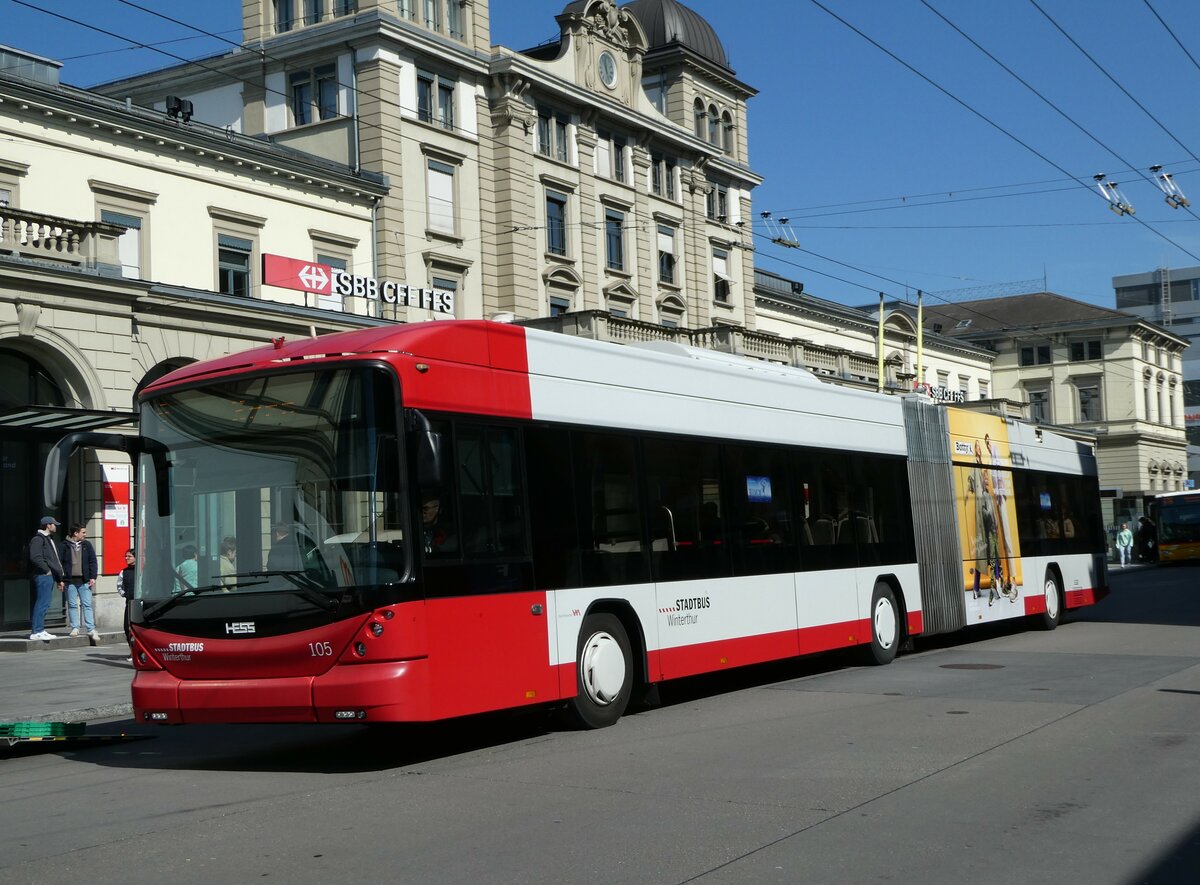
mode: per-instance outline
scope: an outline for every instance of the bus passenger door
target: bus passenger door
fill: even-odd
[[[557,698],[557,676],[551,667],[546,593],[534,586],[519,432],[514,427],[439,420],[434,429],[442,434],[444,472],[439,486],[420,489],[423,556],[427,601],[432,706],[436,716],[453,716],[544,702]]]

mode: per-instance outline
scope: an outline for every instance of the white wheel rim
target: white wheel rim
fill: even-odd
[[[582,650],[580,665],[581,680],[587,696],[597,705],[604,706],[612,703],[617,698],[624,683],[626,672],[625,659],[620,645],[614,637],[606,632],[598,632],[587,641]]]
[[[1053,620],[1058,617],[1059,605],[1059,600],[1056,582],[1051,579],[1046,581],[1045,590],[1045,596],[1046,612],[1049,618]]]
[[[881,598],[876,603],[873,615],[874,630],[876,642],[883,649],[890,649],[896,639],[897,626],[896,613],[888,598]]]

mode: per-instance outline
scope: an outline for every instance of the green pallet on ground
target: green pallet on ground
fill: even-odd
[[[86,723],[38,722],[21,722],[17,723],[0,723],[0,738],[75,737],[82,736],[86,728]]]

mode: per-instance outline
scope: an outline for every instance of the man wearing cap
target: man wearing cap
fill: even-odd
[[[29,543],[29,556],[35,584],[36,597],[33,609],[30,640],[50,640],[57,637],[45,630],[45,616],[49,610],[55,585],[61,591],[64,587],[64,575],[62,562],[54,536],[60,523],[51,516],[43,516],[40,521],[40,528]]]

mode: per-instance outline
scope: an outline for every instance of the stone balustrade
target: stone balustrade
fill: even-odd
[[[0,251],[25,258],[92,269],[105,275],[120,276],[121,271],[117,242],[125,227],[120,225],[94,221],[80,221],[7,207],[0,206]]]

